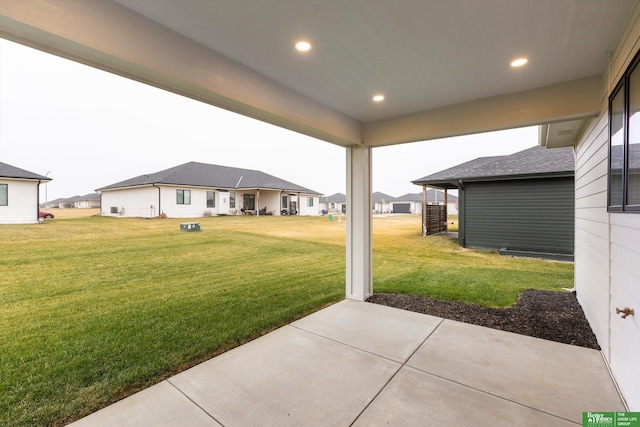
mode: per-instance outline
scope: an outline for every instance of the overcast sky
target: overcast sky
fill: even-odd
[[[192,161],[259,170],[327,195],[345,191],[345,149],[325,142],[255,120],[10,42],[0,39],[0,161],[33,172],[53,178],[46,191],[48,200],[87,194],[98,188],[146,173],[155,172]],[[373,151],[373,190],[395,196],[422,191],[410,181],[478,157],[509,154],[537,145],[536,127],[378,148]]]

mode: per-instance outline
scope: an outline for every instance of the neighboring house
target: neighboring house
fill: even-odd
[[[392,199],[390,204],[392,213],[404,213],[421,214],[424,201],[423,200],[423,193],[409,193]],[[444,192],[434,189],[428,189],[426,193],[427,203],[429,205],[444,205],[445,201],[445,197]],[[458,198],[450,193],[447,197],[447,213],[450,215],[458,215]]]
[[[61,208],[100,208],[100,193],[90,193],[84,196],[78,195],[68,198],[61,198],[55,199],[46,203],[46,207]]]
[[[422,194],[414,193],[408,193],[393,199],[391,203],[391,212],[393,213],[422,214],[422,207],[423,199]]]
[[[41,183],[45,183],[52,180],[48,177],[37,174],[0,162],[0,224],[26,224],[39,222],[39,188]]]
[[[394,197],[384,193],[378,192],[374,192],[372,195],[372,201],[373,205],[372,208],[374,213],[378,214],[382,214],[391,213],[391,201],[394,200]]]
[[[243,214],[262,215],[277,215],[286,214],[319,215],[319,193],[260,171],[194,162],[189,162],[166,170],[133,178],[97,189],[101,196],[101,214],[107,216],[154,217],[162,214],[177,218],[189,218],[216,215],[239,215]]]
[[[464,247],[497,249],[505,253],[567,259],[573,259],[574,249],[574,159],[572,147],[549,150],[542,147],[534,147],[511,155],[476,159],[437,173],[415,180],[414,184],[446,189],[458,189],[459,199],[459,242]]]
[[[321,210],[325,210],[329,213],[346,213],[346,195],[340,193],[336,193],[326,197],[321,197]]]
[[[100,208],[100,193],[90,193],[82,196],[76,196],[68,200],[72,203],[72,207],[77,208]]]

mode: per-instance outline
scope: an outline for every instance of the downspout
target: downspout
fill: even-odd
[[[426,184],[423,184],[423,196],[422,217],[422,235],[423,237],[427,236],[427,217],[426,219],[427,210],[426,205],[427,207],[427,189]]]
[[[465,227],[466,205],[465,201],[466,195],[463,181],[461,179],[458,181],[459,195],[459,243],[462,247],[466,247]]]
[[[158,207],[157,214],[158,216],[161,215],[162,211],[161,210],[161,188],[155,185],[157,184],[153,183],[152,186],[158,189]]]
[[[39,201],[40,189],[40,185],[42,181],[39,178],[37,186],[36,209],[36,222],[38,223],[40,222],[39,213]]]

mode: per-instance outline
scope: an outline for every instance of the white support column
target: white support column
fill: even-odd
[[[372,284],[372,214],[371,209],[372,195],[371,191],[372,183],[372,148],[368,146],[347,147],[347,215],[346,262],[346,298],[363,301],[373,293]]]

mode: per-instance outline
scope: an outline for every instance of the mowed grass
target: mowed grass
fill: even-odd
[[[65,219],[56,213],[56,218],[39,225],[0,226],[1,255],[0,262],[0,426],[62,425],[191,366],[344,298],[345,280],[345,221],[328,221],[326,217],[223,217],[199,218],[201,233],[180,233],[178,225],[186,220],[153,220],[93,217]],[[557,289],[573,286],[572,264],[497,257],[494,253],[460,249],[452,239],[420,237],[420,218],[404,216],[374,219],[374,291],[379,292],[402,292],[497,306],[512,304],[521,288]]]

